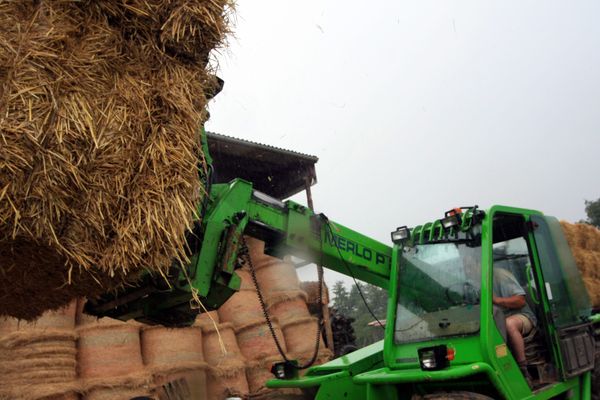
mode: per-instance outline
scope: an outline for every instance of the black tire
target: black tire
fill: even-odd
[[[461,391],[453,391],[451,392],[442,392],[434,393],[419,397],[419,399],[426,400],[493,400],[493,398],[477,393],[473,392]]]

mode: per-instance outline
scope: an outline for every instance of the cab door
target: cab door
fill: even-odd
[[[558,220],[553,217],[533,215],[530,218],[530,225],[532,229],[540,268],[542,285],[540,292],[543,292],[546,300],[545,311],[545,316],[549,329],[549,335],[559,352],[561,364],[561,372],[564,379],[569,378],[594,368],[594,342],[589,318],[591,314],[591,304],[580,274]]]

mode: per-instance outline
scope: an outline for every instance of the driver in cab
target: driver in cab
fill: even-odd
[[[530,378],[526,366],[525,346],[523,337],[530,333],[536,324],[536,318],[526,301],[525,291],[511,272],[503,268],[495,267],[493,275],[493,304],[501,308],[504,312],[506,323],[507,337],[515,358],[521,370],[526,378]]]
[[[537,321],[535,316],[528,304],[527,304],[525,291],[513,274],[508,270],[502,267],[494,266],[493,277],[493,304],[502,310],[505,318],[506,330],[507,338],[513,354],[523,374],[529,382],[530,376],[526,367],[525,345],[523,337],[530,333],[535,326]],[[465,271],[469,277],[473,277],[480,273],[480,261],[472,254],[468,254],[463,256]]]

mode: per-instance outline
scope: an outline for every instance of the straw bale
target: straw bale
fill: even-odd
[[[69,400],[78,399],[77,393],[80,389],[77,381],[58,383],[30,381],[26,383],[15,385],[4,385],[0,386],[0,399],[21,400]]]
[[[68,371],[63,369],[42,370],[31,372],[9,379],[3,380],[3,384],[9,381],[13,386],[25,386],[30,384],[33,382],[42,382],[45,384],[58,384],[69,383],[74,380],[72,371]]]
[[[149,366],[148,368],[152,373],[153,377],[169,377],[173,375],[179,374],[191,371],[202,370],[206,370],[209,368],[208,364],[204,361],[188,361],[186,362],[179,362],[178,364],[168,365],[169,364],[161,365]]]
[[[33,343],[33,344],[15,348],[5,352],[5,354],[10,354],[10,357],[14,359],[25,359],[43,356],[49,357],[47,356],[71,355],[76,356],[76,345],[74,340],[72,341],[52,341]],[[6,358],[0,354],[0,360]]]
[[[210,51],[221,43],[227,31],[229,0],[158,0],[76,1],[26,0],[0,3],[0,146],[0,269],[6,278],[0,286],[0,314],[30,319],[84,294],[92,296],[136,277],[140,270],[164,272],[174,260],[186,261],[185,234],[195,216],[195,210],[204,195],[198,176],[198,167],[204,168],[204,159],[199,146],[199,128],[206,118],[207,98],[213,93],[216,82],[207,64]]]
[[[319,285],[318,281],[306,281],[301,283],[301,289],[305,291],[308,295],[307,304],[318,304],[319,289]],[[329,304],[329,293],[327,285],[323,281],[322,298],[322,304],[326,305]]]
[[[248,248],[249,255],[253,263],[255,268],[262,263],[263,260],[269,260],[273,258],[264,253],[265,247],[265,242],[253,237],[249,236],[244,236],[245,242]]]
[[[35,330],[22,330],[13,332],[0,337],[0,349],[13,349],[21,346],[44,343],[52,341],[71,342],[77,339],[77,333],[73,331],[44,329],[39,331]]]
[[[215,325],[211,324],[206,326],[202,328],[203,333],[205,339],[207,336],[207,334],[210,334],[219,330],[222,332],[229,329],[233,329],[234,325],[232,323],[228,322],[220,322],[215,328]]]
[[[208,398],[214,400],[237,396],[244,398],[248,395],[249,390],[245,372],[245,367],[242,366],[238,368],[230,368],[229,370],[210,368],[207,389]]]
[[[219,360],[217,364],[208,366],[208,370],[212,376],[223,378],[229,378],[237,375],[239,370],[241,370],[246,367],[247,363],[244,357],[230,355],[226,355]]]
[[[122,376],[144,374],[143,364],[140,343],[139,327],[126,324],[119,326],[87,325],[79,329],[78,354],[78,370],[80,377],[88,381],[93,379],[100,380],[110,380]]]
[[[317,359],[313,365],[315,366],[323,364],[333,359],[334,353],[329,349],[322,346],[319,349]],[[307,363],[312,358],[313,354],[311,351],[311,354],[303,354],[305,353],[297,354],[291,354],[290,358],[291,357],[298,360],[301,364]],[[313,350],[314,353],[314,347]]]
[[[582,223],[574,224],[564,221],[560,221],[561,226],[571,248],[578,248],[590,251],[600,251],[600,229],[597,228],[589,224]]]
[[[169,374],[165,376],[155,376],[155,388],[151,393],[160,400],[181,399],[192,399],[205,400],[207,397],[207,371],[205,367],[192,369],[183,370]]]
[[[594,226],[589,224],[580,224],[580,229],[584,238],[584,246],[587,250],[592,251],[600,251],[600,230]]]
[[[573,224],[563,220],[561,220],[560,223],[561,227],[569,245],[572,249],[576,247],[579,247],[576,242],[576,239],[575,224]]]
[[[250,393],[254,394],[270,390],[265,387],[265,383],[269,380],[274,379],[274,375],[271,372],[271,368],[273,364],[283,361],[281,356],[275,356],[271,357],[268,357],[264,359],[252,362],[247,366],[246,373]]]
[[[285,339],[287,347],[290,352],[299,356],[303,354],[307,355],[311,355],[314,350],[317,331],[319,327],[317,318],[311,317],[307,317],[294,320],[289,320],[282,324],[282,329]]]
[[[593,278],[589,277],[583,277],[583,281],[586,288],[590,297],[590,301],[595,309],[600,308],[600,279]]]
[[[224,376],[228,374],[228,371],[234,371],[245,366],[246,360],[242,355],[238,345],[236,336],[231,323],[223,323],[218,325],[218,330],[211,326],[203,331],[203,346],[205,358],[210,367],[211,373],[216,376]]]
[[[146,370],[141,370],[143,371],[132,372],[120,375],[116,375],[109,378],[105,377],[89,378],[81,379],[81,390],[84,392],[88,392],[96,389],[105,388],[113,388],[126,387],[134,389],[139,388],[150,388],[152,381],[152,376],[150,372]]]
[[[76,363],[75,334],[72,330],[46,329],[31,327],[26,329],[22,328],[0,337],[0,399],[3,393],[10,393],[9,398],[45,399],[54,398],[59,399],[72,392],[78,390],[79,386],[76,380]]]
[[[194,326],[200,327],[203,331],[211,326],[218,325],[220,321],[218,313],[215,309],[214,311],[205,312],[201,313],[197,316],[195,321],[193,325]]]
[[[18,375],[30,371],[35,371],[41,369],[46,369],[54,368],[67,371],[75,376],[75,371],[76,365],[75,354],[73,354],[69,357],[68,355],[63,356],[61,355],[52,357],[48,357],[23,359],[3,360],[2,365],[0,365],[0,374],[7,375]]]
[[[233,323],[236,328],[259,319],[264,318],[264,315],[256,290],[240,290],[231,296],[218,310],[219,317],[221,321]]]
[[[197,327],[176,328],[172,329],[159,326],[153,326],[143,328],[141,335],[142,357],[145,365],[149,367],[153,370],[158,370],[163,371],[167,368],[173,368],[184,367],[188,365],[188,369],[198,365],[195,364],[204,361],[202,334],[201,328]],[[193,363],[193,366],[189,366],[189,363]]]
[[[255,360],[267,357],[278,355],[279,352],[268,326],[263,318],[235,328],[239,348],[244,357],[248,360]],[[272,318],[271,323],[283,351],[287,351],[286,344],[282,331],[276,319]]]
[[[573,254],[580,271],[583,276],[592,278],[596,279],[600,279],[600,252],[594,251],[584,250],[577,248],[573,250]]]
[[[294,290],[296,291],[282,292],[276,292],[276,294],[267,299],[268,309],[269,314],[272,318],[276,318],[282,325],[291,320],[296,320],[300,318],[311,317],[307,304],[307,294],[301,290]]]
[[[275,260],[269,261],[269,265],[264,266],[256,270],[256,277],[260,288],[267,298],[276,295],[277,292],[286,292],[300,289],[300,282],[295,268],[293,264],[276,258],[273,259]]]

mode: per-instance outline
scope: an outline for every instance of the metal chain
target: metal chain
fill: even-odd
[[[248,251],[248,253],[243,255],[246,259],[250,268],[251,275],[266,322],[278,351],[286,363],[297,369],[306,369],[313,365],[317,358],[320,345],[320,340],[323,329],[322,291],[323,289],[323,274],[322,267],[319,271],[319,289],[318,300],[320,307],[319,306],[317,334],[315,345],[315,350],[311,359],[305,365],[296,365],[287,357],[277,337],[261,291],[256,276],[256,275],[254,266]],[[242,245],[247,248],[246,240],[242,236]]]

